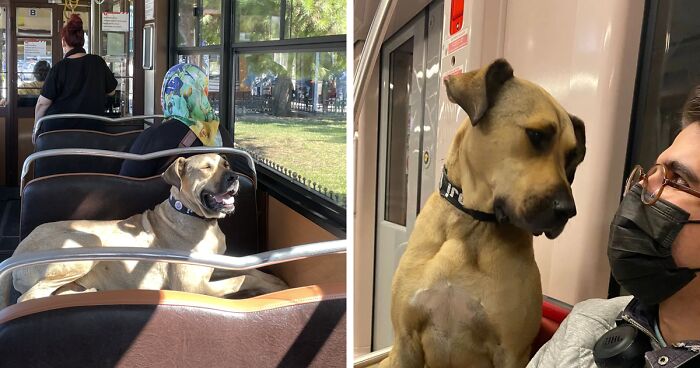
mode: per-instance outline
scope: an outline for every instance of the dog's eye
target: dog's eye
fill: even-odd
[[[539,149],[543,147],[548,137],[545,133],[537,130],[531,129],[525,129],[527,135],[530,141],[535,148]]]

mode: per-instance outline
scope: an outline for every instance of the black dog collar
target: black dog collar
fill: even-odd
[[[450,204],[479,221],[490,222],[497,222],[496,216],[493,214],[463,207],[463,192],[461,188],[450,182],[447,176],[447,169],[443,165],[443,168],[440,183],[440,196],[447,200]]]
[[[171,195],[169,198],[169,202],[172,207],[177,211],[184,214],[202,219],[206,219],[205,218],[199,215],[192,210],[188,208],[180,201],[176,199]]]

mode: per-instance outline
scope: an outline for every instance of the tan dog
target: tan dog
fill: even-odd
[[[235,199],[239,185],[238,178],[221,155],[213,154],[203,154],[186,158],[179,158],[163,173],[163,179],[171,186],[171,200],[165,200],[153,209],[120,221],[66,221],[42,224],[20,243],[14,254],[64,248],[130,247],[167,249],[216,254],[223,254],[226,248],[225,238],[216,221],[235,211]],[[255,270],[241,271],[239,276],[211,282],[212,268],[187,265],[130,261],[110,262],[82,261],[76,262],[31,266],[13,271],[14,287],[23,294],[19,301],[61,294],[90,290],[135,289],[164,289],[177,290],[220,297],[240,291],[253,289],[262,293],[277,291],[286,288],[285,283],[274,276]],[[9,282],[0,282],[2,290],[0,304],[7,305]],[[188,208],[194,214],[186,214]]]
[[[434,193],[421,211],[393,280],[392,291],[392,318],[395,339],[390,356],[380,364],[384,367],[524,367],[528,362],[531,344],[538,331],[542,301],[540,277],[533,253],[532,236],[544,233],[550,238],[558,237],[569,218],[576,213],[570,186],[577,166],[583,159],[585,152],[585,136],[583,122],[569,114],[541,87],[515,77],[508,62],[501,59],[483,69],[445,78],[448,97],[467,112],[471,122],[465,121],[458,130],[448,153],[445,167],[450,184],[442,183],[446,194]],[[462,199],[455,204],[448,202],[447,197]],[[455,186],[464,190],[460,196]]]

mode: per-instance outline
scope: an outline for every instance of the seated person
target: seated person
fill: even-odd
[[[34,81],[28,82],[20,85],[17,91],[18,95],[33,95],[37,96],[40,95],[43,86],[49,72],[51,68],[50,64],[44,60],[40,60],[34,65],[33,72],[35,79]]]
[[[686,103],[683,114],[683,128],[672,144],[657,159],[657,164],[644,173],[641,168],[636,168],[628,179],[626,193],[612,222],[608,248],[608,255],[613,276],[623,288],[634,295],[606,300],[597,299],[584,301],[576,305],[549,342],[542,346],[527,367],[596,367],[595,358],[601,357],[602,335],[618,326],[627,325],[616,330],[620,332],[626,329],[639,335],[640,351],[636,365],[604,365],[609,366],[639,366],[671,368],[700,367],[700,277],[696,277],[700,269],[700,200],[700,85],[693,92]]]
[[[169,69],[165,76],[161,92],[161,103],[165,119],[162,123],[155,124],[142,132],[132,145],[129,152],[139,154],[143,154],[181,147],[204,146],[222,146],[222,139],[219,130],[219,121],[208,99],[208,78],[205,72],[195,65],[183,63],[176,65]],[[120,175],[135,177],[148,177],[160,174],[173,158],[166,157],[159,159],[144,161],[125,160],[120,171]]]

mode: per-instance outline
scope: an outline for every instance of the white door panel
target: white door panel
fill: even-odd
[[[437,120],[437,110],[440,85],[438,68],[440,60],[440,42],[442,3],[438,3],[415,18],[382,46],[382,60],[380,128],[377,197],[377,221],[376,228],[373,328],[373,351],[392,345],[393,339],[390,314],[392,277],[406,246],[419,209],[436,186],[432,160]],[[429,51],[437,54],[426,55]],[[437,45],[429,44],[437,41]]]

